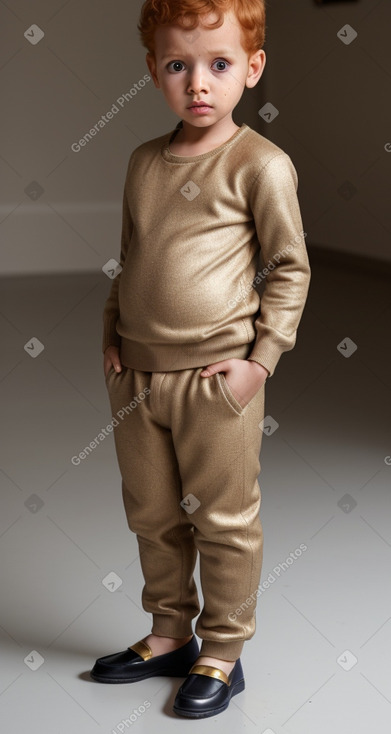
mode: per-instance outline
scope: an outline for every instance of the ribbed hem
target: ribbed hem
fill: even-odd
[[[153,614],[153,625],[150,633],[160,636],[180,639],[194,634],[191,620],[182,620],[176,615],[165,615]],[[202,640],[200,651],[200,655],[215,657],[223,660],[234,661],[238,659],[241,655],[245,640],[235,640],[223,642],[208,640]]]
[[[165,615],[153,614],[153,624],[151,633],[160,636],[167,637],[171,637],[175,639],[180,639],[189,636],[193,634],[192,624],[191,620],[181,620],[178,615]]]
[[[224,360],[234,358],[246,360],[252,345],[247,344],[231,347],[217,348],[215,339],[213,344],[206,341],[199,342],[192,345],[180,345],[164,344],[152,346],[122,338],[120,350],[120,361],[126,367],[142,371],[153,372],[165,372],[188,369],[204,366]]]
[[[228,642],[222,642],[207,640],[202,640],[200,651],[200,656],[203,655],[218,658],[222,660],[234,661],[238,659],[242,652],[245,640],[240,641],[236,640]]]

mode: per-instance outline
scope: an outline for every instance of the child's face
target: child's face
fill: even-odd
[[[223,25],[216,29],[209,29],[200,24],[192,31],[186,31],[175,25],[157,27],[155,34],[155,45],[156,63],[151,55],[147,54],[146,60],[156,87],[161,88],[169,106],[184,122],[199,128],[208,127],[225,118],[232,118],[232,111],[238,103],[246,86],[253,87],[258,81],[264,69],[266,59],[264,50],[259,50],[249,58],[241,44],[240,35],[241,29],[235,15],[231,12],[225,14]],[[203,101],[210,106],[206,112],[196,113],[189,108],[192,102]],[[212,13],[205,18],[207,23],[215,21],[217,17]]]

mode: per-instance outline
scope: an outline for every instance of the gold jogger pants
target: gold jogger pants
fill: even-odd
[[[244,642],[255,634],[255,613],[263,556],[263,534],[260,516],[261,492],[258,482],[262,433],[259,424],[264,416],[264,385],[243,409],[230,389],[223,373],[201,378],[202,367],[168,372],[146,372],[124,367],[119,374],[111,367],[105,380],[112,410],[114,440],[122,481],[123,500],[129,527],[137,536],[141,566],[145,583],[142,593],[142,604],[145,611],[152,614],[153,622],[151,632],[156,635],[180,638],[193,634],[192,621],[199,614],[194,631],[202,641],[201,654],[233,661],[240,656]],[[204,604],[201,612],[193,574],[198,550],[201,582]]]

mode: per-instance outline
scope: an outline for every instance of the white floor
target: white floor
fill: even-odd
[[[118,734],[132,728],[139,733],[187,731],[262,734],[362,734],[391,730],[391,458],[391,377],[390,340],[391,298],[390,279],[332,263],[328,267],[312,257],[312,287],[294,351],[282,356],[274,377],[267,382],[266,412],[280,424],[276,432],[264,437],[261,456],[262,517],[265,545],[255,636],[245,644],[241,658],[246,680],[245,691],[233,698],[226,713],[199,721],[185,720],[172,713],[171,706],[182,678],[156,678],[129,685],[104,685],[92,682],[88,673],[97,657],[124,649],[150,632],[150,616],[141,608],[142,579],[135,536],[128,529],[122,504],[119,473],[111,434],[78,466],[71,461],[112,419],[102,373],[101,312],[110,284],[104,274],[3,280],[1,287],[0,324],[3,347],[0,374],[1,431],[0,595],[0,731],[34,734]],[[112,571],[120,578],[114,591],[103,582]],[[346,358],[346,337],[358,348]],[[31,345],[33,336],[45,346],[41,354]],[[202,601],[197,564],[196,580]]]

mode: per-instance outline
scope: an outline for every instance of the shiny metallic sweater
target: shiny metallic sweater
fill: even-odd
[[[209,152],[193,156],[179,156],[171,153],[169,145],[180,124],[175,130],[140,145],[130,155],[124,187],[120,260],[121,270],[113,280],[103,313],[103,351],[110,345],[120,346],[120,359],[124,366],[144,371],[169,371],[200,367],[228,358],[250,359],[263,364],[272,376],[282,353],[293,348],[309,288],[310,270],[297,194],[297,174],[289,156],[277,146],[244,123],[229,140]]]

